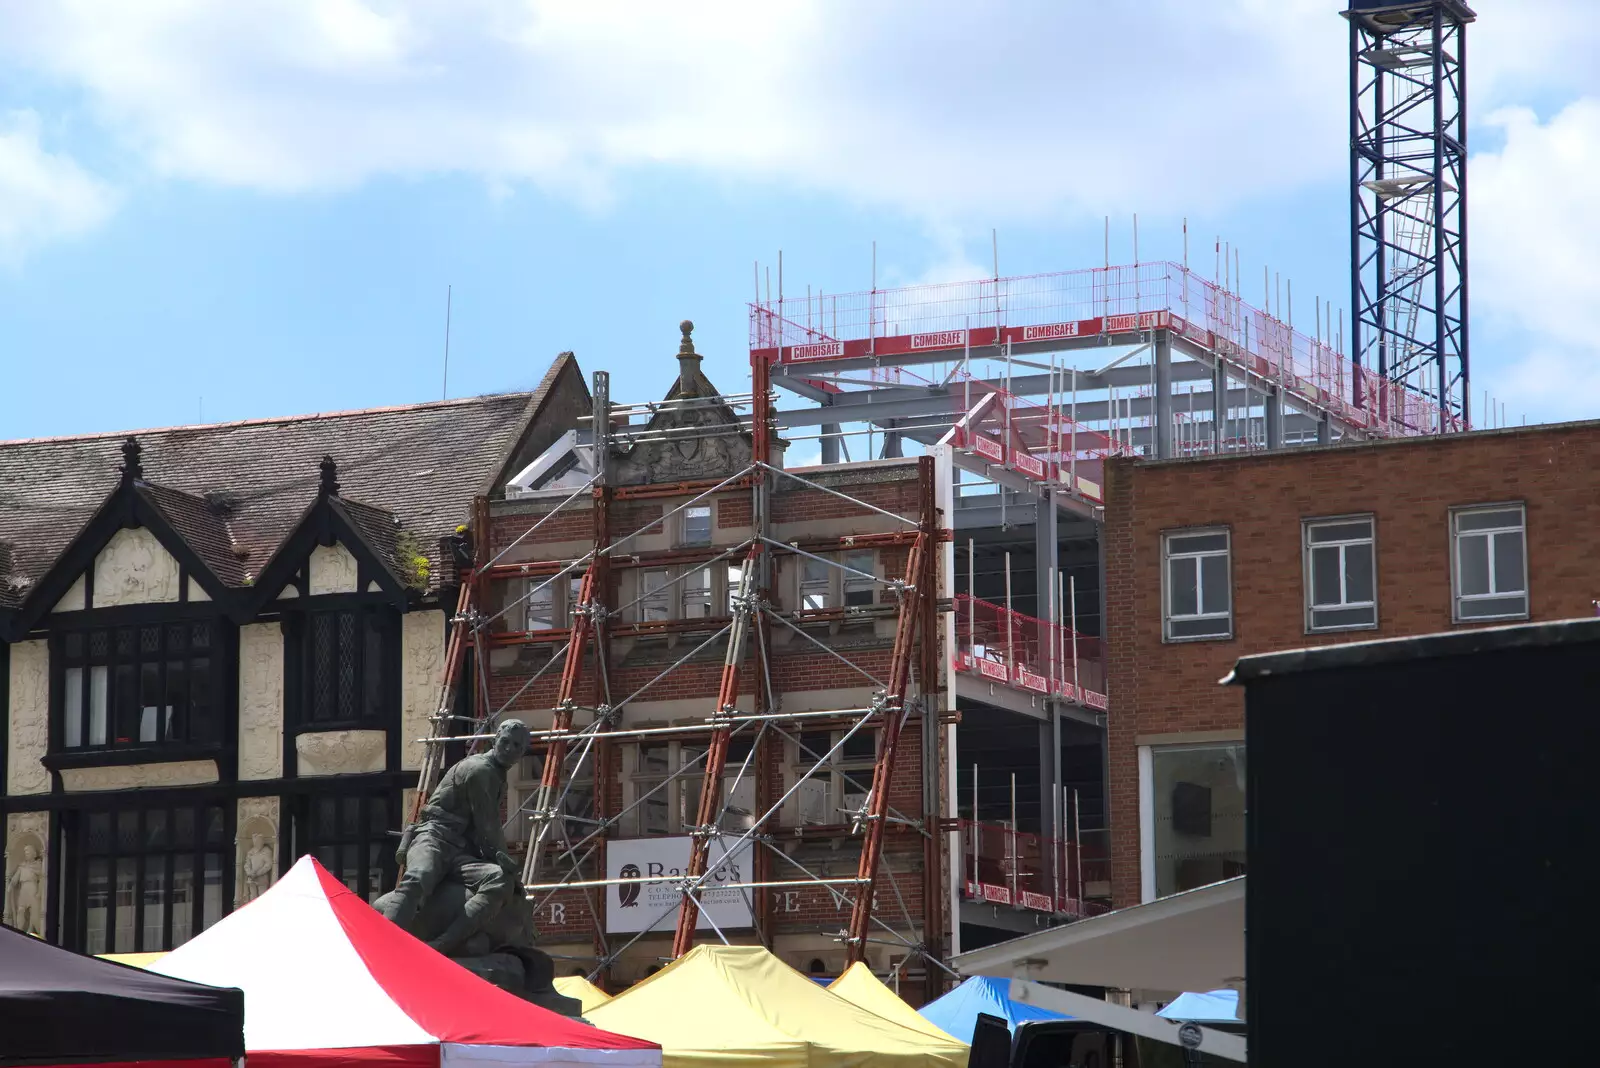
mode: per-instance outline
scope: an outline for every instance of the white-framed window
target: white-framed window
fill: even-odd
[[[712,571],[709,567],[685,572],[679,584],[681,605],[680,618],[687,619],[709,618],[713,614]]]
[[[725,596],[725,614],[732,616],[735,606],[735,599],[741,596],[743,577],[743,566],[742,562],[727,564],[725,568],[724,584]]]
[[[1230,535],[1226,527],[1169,532],[1163,535],[1164,639],[1175,641],[1232,637],[1230,557]]]
[[[1303,523],[1303,544],[1308,631],[1322,631],[1373,628],[1377,626],[1375,555],[1375,521],[1371,515],[1308,520]]]
[[[525,580],[525,629],[531,631],[551,630],[557,628],[569,628],[572,624],[582,582],[582,573],[560,578],[538,577]]]
[[[668,583],[671,577],[668,569],[647,569],[639,573],[640,597],[637,607],[639,621],[644,622],[667,621],[671,616]]]
[[[1529,615],[1525,507],[1520,503],[1456,508],[1451,513],[1452,559],[1454,618],[1457,622],[1525,618]]]
[[[697,817],[707,740],[642,741],[624,751],[629,773],[623,803],[631,807],[621,822],[625,835],[679,834],[692,832]],[[756,814],[756,770],[753,758],[748,768],[744,767],[753,745],[754,734],[736,734],[730,737],[723,779],[723,809],[720,824],[724,831],[747,830]]]
[[[836,566],[824,559],[807,556],[799,556],[797,603],[801,610],[816,610],[841,606],[868,606],[877,602],[877,550],[849,550],[833,558],[843,567]]]
[[[828,752],[845,737],[848,731],[810,731],[800,734],[792,748],[791,772],[795,780],[820,762],[827,761],[799,789],[790,803],[787,820],[797,826],[834,826],[851,822],[852,814],[861,809],[870,790],[876,753],[877,730],[865,727],[852,734],[830,758]]]
[[[565,794],[560,808],[565,815],[567,841],[576,843],[595,829],[594,750],[579,764],[575,746],[566,760],[559,798]],[[531,754],[524,757],[507,775],[506,818],[503,828],[508,843],[518,849],[526,846],[532,825],[532,811],[542,772],[542,757]],[[546,842],[561,842],[561,830],[553,827]]]
[[[564,608],[565,625],[570,628],[575,620],[575,610],[580,598],[583,579],[581,575],[568,578]]]
[[[680,544],[687,546],[700,545],[708,545],[712,543],[713,509],[711,504],[697,504],[685,508],[680,514]]]

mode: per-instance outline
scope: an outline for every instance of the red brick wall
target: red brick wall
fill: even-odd
[[[1114,898],[1118,905],[1137,903],[1141,892],[1137,736],[1243,729],[1243,691],[1217,685],[1240,656],[1274,650],[1450,630],[1452,621],[1448,512],[1454,506],[1522,500],[1526,504],[1531,618],[1545,620],[1593,615],[1600,584],[1596,545],[1600,522],[1600,424],[1572,424],[1400,442],[1162,463],[1112,462],[1107,468],[1105,525],[1110,791]],[[1369,512],[1375,515],[1379,628],[1320,636],[1305,633],[1300,519]],[[1160,533],[1174,527],[1225,525],[1232,530],[1233,639],[1167,644],[1162,641]]]

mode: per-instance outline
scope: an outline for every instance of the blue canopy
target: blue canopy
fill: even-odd
[[[1204,993],[1184,993],[1170,1003],[1157,1014],[1166,1019],[1204,1024],[1215,1023],[1240,1023],[1237,1012],[1238,1002],[1238,991],[1223,989]]]
[[[1063,1014],[1011,1000],[1008,996],[1009,981],[977,976],[968,979],[953,990],[919,1010],[922,1016],[953,1037],[970,1044],[975,1030],[977,1017],[980,1013],[1003,1018],[1013,1030],[1018,1023],[1036,1020],[1065,1019]]]

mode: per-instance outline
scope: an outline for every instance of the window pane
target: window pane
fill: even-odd
[[[697,505],[686,508],[683,514],[684,540],[686,544],[708,544],[711,540],[711,507],[707,505]]]
[[[365,646],[361,666],[362,676],[361,680],[364,697],[363,714],[368,719],[379,719],[384,713],[383,685],[385,680],[384,661],[384,636],[379,617],[372,613],[366,613],[364,617]]]
[[[846,739],[836,756],[837,761],[864,762],[873,762],[876,755],[876,730],[865,726]]]
[[[735,611],[735,600],[741,596],[743,572],[742,565],[727,565],[726,572],[727,611],[730,616]]]
[[[1312,601],[1313,605],[1335,605],[1341,603],[1340,576],[1340,551],[1337,547],[1325,546],[1312,549],[1310,554],[1311,570]]]
[[[195,813],[193,809],[185,807],[177,809],[174,813],[173,828],[173,838],[174,846],[181,849],[192,848],[195,843]]]
[[[205,810],[207,823],[205,841],[208,846],[218,847],[224,844],[225,821],[223,810],[217,807],[212,807]]]
[[[1225,616],[1175,619],[1169,624],[1169,636],[1173,638],[1189,638],[1227,636],[1230,629],[1230,618]]]
[[[1172,749],[1159,747],[1152,750],[1152,795],[1146,802],[1153,805],[1155,816],[1154,840],[1156,893],[1162,896],[1220,881],[1245,872],[1245,750],[1241,744]]]
[[[171,944],[174,949],[193,937],[195,898],[194,876],[196,856],[188,853],[178,853],[173,858],[174,867],[171,893],[173,902],[171,936]]]
[[[1523,532],[1519,530],[1493,534],[1494,592],[1498,593],[1523,591],[1524,586],[1523,564],[1524,538]]]
[[[681,583],[682,617],[688,619],[710,617],[712,603],[711,588],[711,574],[706,568],[686,575]]]
[[[1373,545],[1369,542],[1345,547],[1345,570],[1346,600],[1351,603],[1361,603],[1370,602],[1375,599],[1375,586],[1373,562]]]
[[[116,813],[115,828],[116,853],[134,853],[140,850],[139,811],[123,811]]]
[[[850,606],[869,605],[874,603],[876,585],[873,579],[867,576],[875,576],[876,556],[875,551],[855,551],[845,554],[843,563],[851,570],[844,573],[845,605]]]
[[[355,613],[346,612],[337,614],[338,637],[337,696],[337,718],[341,720],[352,720],[358,717],[357,694],[357,669],[359,650],[357,643],[357,618]]]
[[[1171,535],[1168,540],[1168,551],[1170,555],[1211,551],[1226,551],[1228,547],[1228,539],[1226,533],[1209,533],[1190,535]]]
[[[164,809],[154,809],[145,812],[144,845],[145,851],[162,851],[168,848],[168,812]]]
[[[212,659],[201,657],[192,661],[188,728],[190,739],[197,742],[210,742],[219,739],[219,719],[217,706],[213,698]]]
[[[1199,612],[1199,564],[1195,559],[1174,559],[1169,561],[1169,612],[1172,617],[1192,616]]]
[[[112,951],[118,953],[137,952],[137,933],[135,925],[137,906],[138,885],[137,880],[137,859],[132,857],[122,857],[116,861],[115,890],[115,914]]]
[[[581,576],[569,578],[566,597],[565,616],[567,626],[572,627],[576,615],[575,610],[581,599],[581,589],[583,580]]]
[[[324,613],[311,616],[310,642],[311,646],[311,720],[319,722],[335,719],[335,676],[337,653],[335,628],[336,624],[333,615]]]
[[[63,742],[65,748],[79,748],[83,743],[83,668],[66,668],[63,675],[63,689],[62,706],[64,731]]]
[[[204,884],[202,904],[202,916],[200,926],[202,930],[216,922],[222,917],[222,855],[219,851],[205,854],[204,867]]]
[[[165,706],[169,727],[167,737],[174,739],[179,739],[189,732],[186,722],[186,707],[189,703],[188,698],[189,679],[188,674],[188,662],[183,659],[173,659],[166,664],[167,680]]]
[[[643,599],[640,604],[642,621],[661,621],[670,618],[665,586],[668,580],[668,573],[664,570],[647,570],[642,573]]]
[[[1224,555],[1211,555],[1200,558],[1200,568],[1202,599],[1201,610],[1207,614],[1228,612],[1230,601],[1228,583],[1228,558]]]
[[[1523,521],[1521,508],[1482,511],[1464,512],[1457,513],[1457,529],[1463,532],[1520,527]]]
[[[87,862],[86,875],[86,920],[85,925],[87,954],[100,954],[108,951],[107,937],[108,911],[110,900],[110,885],[109,862],[104,859],[92,859]]]
[[[1481,619],[1522,617],[1527,614],[1527,594],[1517,593],[1502,597],[1487,597],[1461,601],[1459,615],[1463,619]]]
[[[1459,592],[1464,596],[1481,595],[1491,592],[1489,577],[1489,552],[1488,537],[1481,535],[1470,535],[1458,538]]]
[[[141,665],[140,715],[139,742],[150,743],[162,740],[164,736],[164,707],[165,703],[159,662],[147,661]]]
[[[108,695],[109,669],[103,665],[90,667],[89,722],[89,733],[88,744],[94,746],[106,745],[108,736]]]
[[[131,745],[138,736],[141,707],[139,699],[139,681],[133,664],[124,662],[116,665],[113,680],[113,716],[115,745]]]
[[[1367,539],[1371,537],[1371,520],[1364,520],[1332,523],[1319,523],[1309,527],[1309,541],[1314,544],[1319,543]]]
[[[541,578],[532,580],[531,591],[527,604],[527,630],[539,630],[554,629],[554,584],[546,584],[550,580]]]
[[[1374,604],[1353,608],[1322,608],[1312,610],[1311,626],[1316,629],[1332,629],[1373,626],[1376,622],[1376,608]]]
[[[167,898],[166,859],[164,854],[146,857],[143,891],[143,920],[140,950],[145,952],[160,951],[166,948],[165,910]]]

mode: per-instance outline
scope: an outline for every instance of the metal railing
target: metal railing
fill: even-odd
[[[1047,694],[1099,709],[1107,708],[1105,675],[1100,638],[1076,633],[1070,627],[1054,624],[964,594],[954,597],[955,665],[956,670],[1033,692]]]
[[[1006,825],[960,820],[962,884],[965,899],[1050,913],[1084,916],[1110,911],[1104,900],[1109,888],[1109,858],[1103,842],[1061,840],[1012,829]],[[1084,838],[1103,839],[1102,832],[1088,832]]]

